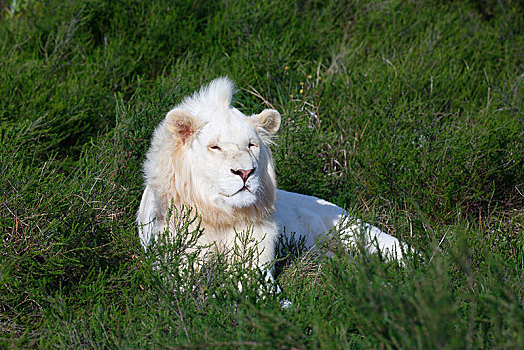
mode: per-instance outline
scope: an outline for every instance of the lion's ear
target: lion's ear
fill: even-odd
[[[271,109],[266,109],[259,114],[251,117],[255,127],[257,128],[261,128],[267,132],[271,135],[277,132],[280,127],[281,121],[281,117],[279,112],[275,110]]]
[[[174,109],[167,113],[166,117],[167,127],[170,132],[177,137],[178,140],[184,144],[193,137],[200,127],[199,122],[193,115],[188,112],[181,109]]]

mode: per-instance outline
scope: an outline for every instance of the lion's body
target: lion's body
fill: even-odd
[[[263,265],[273,258],[275,241],[279,233],[304,235],[307,247],[313,246],[317,238],[339,224],[344,215],[344,210],[328,202],[313,197],[277,190],[272,156],[268,146],[272,136],[280,127],[280,114],[273,110],[266,110],[259,114],[248,117],[231,106],[233,84],[229,79],[219,78],[186,99],[167,114],[166,119],[156,128],[144,167],[145,182],[146,186],[138,214],[139,231],[142,244],[146,247],[151,244],[158,234],[168,228],[171,232],[174,226],[165,219],[171,206],[178,208],[185,206],[197,208],[204,231],[199,243],[205,245],[215,243],[217,248],[227,250],[232,248],[236,234],[249,229],[254,239],[258,242],[259,264]],[[350,240],[354,240],[355,234],[364,227],[368,237],[377,240],[380,248],[392,251],[399,246],[398,240],[368,225],[355,225],[344,228]]]
[[[401,258],[402,254],[399,241],[395,238],[370,225],[351,218],[345,210],[327,201],[314,197],[281,190],[277,190],[277,204],[275,214],[275,218],[280,232],[287,236],[296,235],[292,238],[304,237],[305,248],[314,247],[318,241],[324,238],[330,238],[334,230],[338,232],[343,243],[347,247],[354,246],[358,243],[364,245],[368,252],[373,253],[379,248],[383,253],[392,257]]]

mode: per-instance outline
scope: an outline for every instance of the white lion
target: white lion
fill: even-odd
[[[258,243],[259,265],[263,266],[272,261],[275,253],[275,242],[279,234],[293,235],[296,239],[303,235],[306,248],[313,248],[321,235],[340,230],[344,244],[353,245],[362,236],[372,253],[378,249],[386,255],[401,257],[402,251],[398,240],[374,227],[356,221],[348,222],[346,213],[342,208],[320,199],[277,189],[272,155],[268,147],[281,122],[280,114],[275,110],[267,109],[256,115],[247,116],[230,105],[234,88],[233,82],[227,78],[218,78],[184,101],[166,114],[166,118],[156,128],[144,166],[145,188],[138,213],[139,233],[142,245],[147,248],[165,228],[174,227],[166,220],[170,205],[180,208],[184,206],[195,207],[201,218],[201,227],[205,230],[198,244],[211,245],[226,251],[231,248],[235,241],[236,233],[249,230]]]

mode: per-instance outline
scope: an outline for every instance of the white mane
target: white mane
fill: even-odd
[[[218,242],[229,249],[237,233],[253,227],[255,238],[261,241],[264,237],[270,237],[268,241],[273,242],[278,230],[273,216],[276,199],[276,183],[272,156],[267,145],[269,138],[277,131],[280,124],[280,114],[273,110],[266,110],[257,115],[247,116],[231,106],[234,84],[228,78],[219,78],[184,100],[167,113],[165,120],[156,128],[144,165],[144,171],[146,187],[137,219],[141,225],[141,238],[144,245],[148,246],[163,228],[174,226],[166,218],[170,206],[177,208],[184,206],[197,208],[205,233],[202,244]],[[267,262],[273,255],[272,246],[263,253]]]
[[[191,96],[186,97],[178,107],[185,110],[196,116],[201,116],[205,118],[210,116],[212,111],[223,111],[231,108],[232,97],[235,91],[234,83],[228,78],[223,77],[214,80],[208,85],[201,88],[200,91],[196,92]],[[227,118],[227,114],[219,114],[214,116]]]

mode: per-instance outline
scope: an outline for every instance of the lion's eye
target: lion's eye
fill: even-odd
[[[209,146],[209,149],[216,150],[221,150],[221,148],[217,145],[211,145],[213,146]]]

